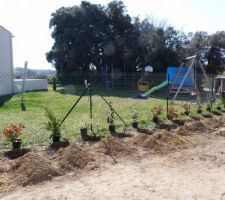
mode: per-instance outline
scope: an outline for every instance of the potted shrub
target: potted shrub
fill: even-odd
[[[61,135],[60,134],[60,126],[59,128],[60,121],[55,115],[52,110],[51,110],[47,108],[45,108],[46,112],[46,116],[48,119],[48,120],[45,124],[46,131],[47,130],[52,132],[52,135],[51,133],[50,138],[52,138],[53,143],[59,142],[60,140]]]
[[[201,101],[199,96],[197,96],[197,113],[200,114],[202,113],[202,108]]]
[[[87,120],[83,120],[83,123],[81,127],[80,128],[80,132],[81,136],[83,139],[86,138],[87,134],[88,136],[88,131],[89,123],[87,123]]]
[[[197,113],[200,114],[202,113],[202,106],[199,102],[199,104],[197,104]]]
[[[22,130],[26,127],[22,124],[17,124],[19,125],[14,124],[10,124],[10,125],[4,128],[3,131],[4,136],[12,142],[12,149],[21,149],[22,140],[19,138],[22,132]]]
[[[138,121],[137,123],[138,113],[137,111],[134,107],[132,110],[131,116],[133,120],[132,123],[132,127],[134,128],[138,128]]]
[[[189,115],[190,113],[191,108],[191,104],[187,103],[189,102],[184,102],[182,105],[182,106],[184,109],[184,113],[185,115]]]
[[[225,92],[222,92],[221,96],[220,100],[221,98],[221,102],[224,108],[225,108]]]
[[[222,108],[221,105],[221,103],[218,103],[216,108],[219,112]]]
[[[110,105],[110,111],[107,116],[107,122],[109,125],[109,131],[111,132],[115,132],[114,117],[114,111]]]
[[[153,119],[152,119],[154,123],[159,123],[159,116],[163,114],[164,110],[162,106],[160,105],[156,105],[158,106],[154,106],[151,111],[152,111],[153,115]]]
[[[211,107],[210,103],[207,103],[206,110],[206,111],[211,112]]]
[[[171,120],[178,117],[178,111],[175,107],[173,103],[171,103],[168,108],[168,113],[167,118]]]

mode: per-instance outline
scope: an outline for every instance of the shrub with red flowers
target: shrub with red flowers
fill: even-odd
[[[184,102],[182,105],[183,109],[184,108],[186,116],[187,114],[188,116],[191,110],[191,104],[187,103],[189,102]]]
[[[168,116],[167,114],[168,119],[172,120],[173,119],[178,117],[178,110],[176,108],[174,103],[172,102],[171,102],[168,108]]]
[[[25,125],[21,124],[15,125],[17,124],[11,124],[9,125],[3,129],[3,135],[7,138],[12,141],[16,139],[18,139],[22,132],[22,131],[25,127]]]
[[[160,105],[156,106],[154,106],[151,111],[152,111],[154,117],[158,117],[163,114],[164,110],[162,106]]]

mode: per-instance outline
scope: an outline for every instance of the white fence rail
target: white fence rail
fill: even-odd
[[[48,83],[47,79],[26,79],[25,84],[25,91],[35,91],[44,90],[48,90]],[[14,82],[13,93],[20,93],[21,91],[23,80],[24,79],[15,79]]]

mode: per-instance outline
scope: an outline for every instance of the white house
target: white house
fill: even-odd
[[[14,93],[13,92],[13,63],[12,44],[12,37],[13,37],[12,33],[0,25],[0,96],[10,94]]]
[[[19,93],[21,92],[22,84],[23,80],[21,79],[14,80],[13,58],[12,43],[12,37],[13,37],[12,33],[0,25],[0,96],[13,94],[14,93]],[[46,90],[48,89],[48,83],[47,79],[27,79],[25,83],[25,91]]]

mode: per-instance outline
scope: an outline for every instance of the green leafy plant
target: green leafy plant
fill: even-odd
[[[220,97],[221,101],[221,102],[225,109],[225,95],[224,91],[221,95],[221,99]]]
[[[133,122],[136,122],[138,117],[138,112],[133,106],[131,114],[131,118],[133,119]]]
[[[45,108],[46,114],[46,116],[48,120],[46,123],[44,123],[46,130],[51,131],[52,131],[53,134],[60,134],[60,129],[59,124],[60,126],[60,121],[56,116],[53,111],[48,108]]]
[[[211,103],[209,98],[207,101],[206,108],[206,110],[210,112],[211,110]]]
[[[110,110],[107,116],[107,123],[111,125],[115,124],[114,123],[115,116],[114,115],[114,111],[111,105],[111,102],[110,104]]]

